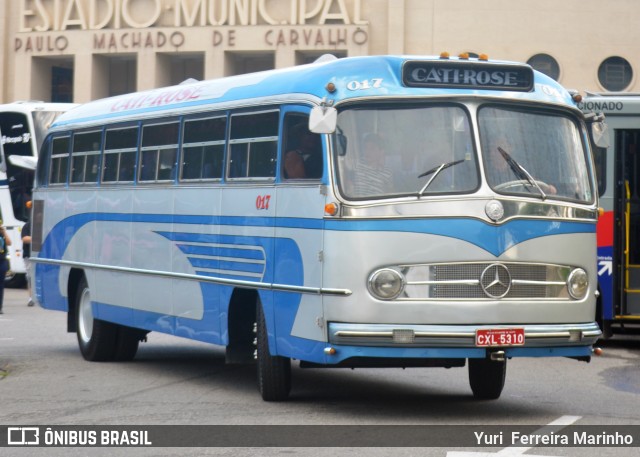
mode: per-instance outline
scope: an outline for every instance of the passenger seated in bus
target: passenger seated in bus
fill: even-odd
[[[298,150],[291,150],[285,154],[283,170],[285,179],[303,179],[307,178],[306,173],[304,159],[302,155]]]
[[[318,179],[322,176],[323,170],[322,152],[320,136],[308,130],[306,122],[301,122],[291,128],[289,137],[290,139],[289,144],[293,146],[284,156],[284,172],[286,179]],[[303,159],[303,167],[301,168],[296,157],[291,153],[296,153]],[[287,162],[293,167],[298,169],[293,169],[289,173]]]

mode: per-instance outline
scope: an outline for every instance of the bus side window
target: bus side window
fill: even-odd
[[[182,145],[182,163],[181,180],[218,179],[222,177],[224,158],[224,149],[226,137],[226,117],[189,120],[185,121]]]
[[[133,151],[120,152],[119,157],[118,182],[131,182],[134,180],[135,170],[135,150]]]
[[[229,178],[271,178],[275,177],[277,155],[278,130],[278,119],[279,115],[277,111],[254,113],[248,115],[244,114],[239,114],[231,116],[230,149],[230,157],[228,173]]]
[[[103,169],[102,182],[108,183],[117,181],[118,173],[118,165],[119,153],[108,153],[105,151],[103,162]]]
[[[177,161],[179,122],[171,122],[173,123],[155,124],[147,125],[143,126],[140,165],[140,181],[167,181],[175,178],[176,163]]]
[[[112,129],[106,131],[104,152],[104,160],[103,167],[102,182],[108,183],[113,182],[133,182],[135,163],[135,158],[138,140],[138,126]]]
[[[88,132],[78,133],[73,136],[73,141],[71,171],[71,183],[97,183],[99,157],[102,140],[102,131]]]
[[[52,148],[50,172],[49,181],[50,184],[63,184],[67,182],[69,156],[70,136],[66,136],[64,137],[58,137],[53,139]]]

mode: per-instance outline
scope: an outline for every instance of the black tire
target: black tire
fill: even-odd
[[[283,401],[287,399],[289,395],[291,387],[291,364],[289,358],[278,356],[272,356],[269,351],[268,342],[268,338],[264,313],[259,299],[258,298],[257,309],[257,364],[258,388],[264,401]]]
[[[506,377],[506,360],[502,361],[495,361],[487,359],[468,359],[469,366],[468,367],[469,381],[473,394],[476,399],[487,400],[499,399],[504,386]]]
[[[90,290],[87,284],[86,278],[82,277],[78,285],[75,303],[77,337],[81,354],[87,361],[109,361],[114,359],[116,348],[118,327],[114,324],[95,319],[92,311]]]
[[[139,342],[143,339],[147,332],[129,327],[120,325],[116,325],[117,329],[116,348],[115,346],[114,359],[116,361],[128,361],[133,360],[137,352],[139,346]]]
[[[27,282],[26,281],[26,276],[23,274],[17,274],[9,271],[4,279],[4,286],[7,288],[22,288],[26,287]]]

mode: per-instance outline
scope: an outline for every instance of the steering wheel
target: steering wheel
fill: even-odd
[[[495,190],[506,190],[518,187],[537,187],[527,180],[513,180],[509,181],[493,186]],[[549,185],[541,181],[535,181],[541,189],[550,188]]]

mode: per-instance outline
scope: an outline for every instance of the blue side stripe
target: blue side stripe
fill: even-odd
[[[112,221],[144,223],[154,223],[259,227],[274,226],[284,228],[310,229],[315,230],[323,228],[330,231],[381,231],[430,234],[456,238],[477,246],[497,256],[512,247],[525,241],[539,237],[575,233],[595,233],[595,222],[571,222],[547,220],[513,220],[497,227],[476,219],[454,218],[359,220],[324,220],[318,219],[258,217],[151,214],[97,213],[83,213],[68,218],[60,222],[49,234],[41,252],[42,257],[60,258],[66,247],[59,245],[60,240],[70,241],[75,231],[87,223],[93,221]],[[188,233],[177,233],[161,231],[157,233],[171,240],[179,242],[200,242],[257,245],[250,237],[237,237],[230,235],[219,235]],[[50,241],[57,238],[55,243]]]

